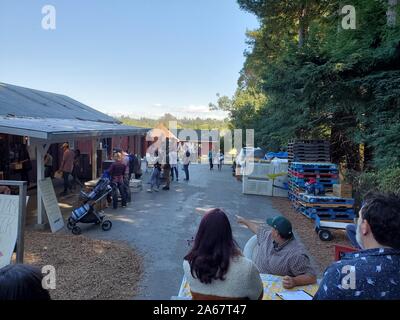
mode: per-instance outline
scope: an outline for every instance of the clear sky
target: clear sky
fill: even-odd
[[[257,28],[258,23],[255,17],[240,10],[236,0],[32,0],[0,0],[0,82],[14,84],[68,95],[103,112],[156,117],[168,112],[180,117],[224,117],[221,113],[208,111],[208,103],[216,100],[216,93],[232,95],[236,88],[238,76],[244,61],[243,53],[246,48],[245,31]],[[48,4],[56,8],[56,30],[51,31],[42,29],[42,7]]]

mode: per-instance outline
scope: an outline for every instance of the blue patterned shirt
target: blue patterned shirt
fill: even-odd
[[[329,267],[326,271],[317,293],[314,298],[316,300],[365,300],[400,299],[400,250],[378,248],[347,254],[339,261]]]

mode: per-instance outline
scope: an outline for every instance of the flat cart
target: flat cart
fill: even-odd
[[[350,224],[354,224],[354,220],[333,220],[335,221],[329,220],[323,220],[319,217],[317,215],[315,218],[315,229],[321,241],[330,241],[333,239],[333,235],[331,231],[330,232],[331,229],[338,230],[345,230],[348,225]]]

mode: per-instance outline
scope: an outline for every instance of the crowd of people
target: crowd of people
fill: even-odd
[[[245,226],[255,234],[247,243],[243,251],[234,239],[231,224],[227,215],[222,209],[210,209],[202,218],[192,245],[183,262],[183,269],[194,300],[223,300],[262,299],[264,291],[260,273],[282,276],[282,285],[286,290],[300,286],[317,284],[317,272],[313,266],[307,252],[295,236],[290,221],[282,215],[266,219],[266,226],[257,224],[240,216],[236,216],[236,222]],[[328,267],[323,276],[313,300],[365,300],[400,299],[400,201],[399,196],[378,194],[368,196],[361,209],[356,229],[356,240],[361,250],[345,255],[342,259]],[[0,270],[0,300],[49,300],[51,295],[42,286],[43,276],[38,268],[18,264],[8,266]],[[124,166],[120,155],[116,155],[116,163],[110,171],[115,173],[115,177],[123,175]]]
[[[159,192],[161,185],[161,178],[165,179],[165,184],[162,189],[166,191],[170,190],[170,183],[176,179],[176,181],[179,181],[179,164],[180,160],[176,149],[171,149],[168,154],[164,159],[162,154],[157,150],[154,152],[153,167],[149,180],[150,187],[147,191],[151,193],[152,191]],[[191,162],[191,154],[190,150],[186,147],[181,158],[183,169],[185,176],[184,181],[189,181],[190,177],[189,171],[189,167]]]
[[[289,289],[309,285],[315,285],[319,288],[313,300],[365,300],[400,299],[400,197],[390,194],[376,194],[370,193],[365,198],[359,213],[357,224],[348,226],[347,232],[355,251],[344,255],[341,260],[334,263],[325,270],[322,279],[318,280],[318,273],[306,249],[295,236],[291,222],[281,215],[266,219],[266,224],[258,224],[249,219],[236,215],[236,223],[246,227],[254,234],[242,250],[234,239],[231,223],[226,212],[218,208],[209,210],[202,218],[190,249],[183,259],[183,269],[185,277],[188,281],[193,299],[209,300],[230,299],[262,299],[264,294],[263,285],[260,274],[267,274],[280,276],[282,280],[282,288]],[[11,265],[0,270],[0,300],[50,299],[49,293],[42,288],[41,282],[43,277],[39,270],[33,267],[24,265]],[[113,161],[107,172],[116,191],[121,197],[121,204],[124,208],[130,201],[129,182],[132,177],[140,178],[141,172],[140,160],[121,150],[114,150]],[[161,173],[165,179],[164,190],[169,190],[171,180],[179,180],[178,155],[177,150],[170,150],[166,161],[162,161],[162,156],[156,151],[156,158],[150,178],[150,192],[157,191],[161,188]],[[70,150],[68,144],[63,144],[64,154],[60,169],[64,175],[64,194],[71,188],[70,175],[79,177],[79,151]],[[190,150],[185,150],[181,159],[185,173],[185,180],[189,181]],[[113,197],[113,207],[117,209],[118,203],[116,193]],[[47,159],[45,163],[52,164],[52,159]]]

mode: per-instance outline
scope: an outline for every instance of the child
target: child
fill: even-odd
[[[153,171],[151,177],[150,182],[151,188],[147,191],[152,193],[153,189],[157,192],[159,191],[160,185],[160,180],[161,166],[159,162],[157,161],[154,165]],[[154,189],[154,186],[157,186],[157,189]]]

